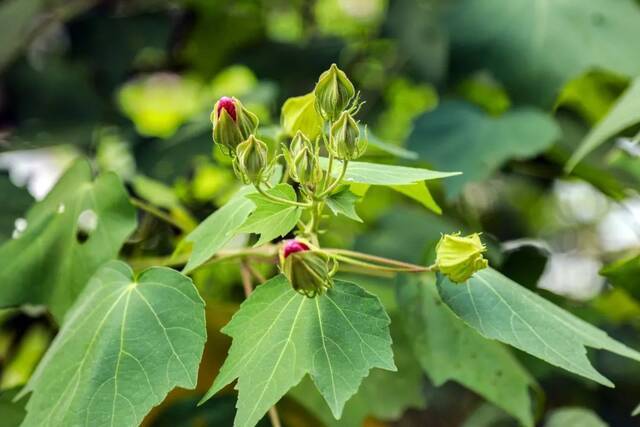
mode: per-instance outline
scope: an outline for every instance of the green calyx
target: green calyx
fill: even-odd
[[[283,147],[283,155],[287,164],[291,178],[298,183],[309,186],[317,185],[322,179],[322,170],[319,163],[319,157],[317,151],[309,139],[300,131],[298,131],[291,143],[289,148]]]
[[[337,67],[336,64],[332,64],[330,69],[321,74],[314,90],[315,98],[315,107],[319,114],[326,120],[333,121],[339,116],[341,112],[345,111],[348,107],[355,95],[355,88],[344,72]]]
[[[239,178],[246,184],[252,183],[257,184],[261,183],[267,180],[269,175],[268,171],[271,169],[268,162],[268,147],[264,142],[254,137],[254,135],[250,135],[248,139],[237,146],[236,151],[236,156],[234,160],[234,168]]]
[[[467,281],[474,273],[487,267],[489,262],[483,257],[483,253],[486,252],[486,248],[480,239],[479,234],[475,233],[468,236],[461,236],[460,233],[443,235],[436,248],[436,260],[435,265],[438,271],[445,275],[454,283],[461,283]]]
[[[340,115],[338,119],[333,125],[330,130],[331,137],[328,149],[336,158],[343,160],[353,160],[359,158],[366,151],[367,141],[360,138],[360,131],[357,123],[350,113],[345,111]]]
[[[257,116],[244,107],[240,101],[233,97],[233,103],[235,107],[235,118],[224,108],[219,108],[219,100],[215,105],[210,117],[213,125],[213,141],[220,146],[224,153],[232,157],[235,155],[238,145],[249,138],[257,130],[259,123]]]

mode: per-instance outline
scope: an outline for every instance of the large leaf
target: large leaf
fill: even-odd
[[[633,81],[631,85],[613,106],[610,111],[586,136],[582,141],[579,147],[566,164],[566,170],[570,171],[589,153],[612,137],[626,129],[640,122],[640,76]]]
[[[322,397],[315,387],[310,379],[305,379],[297,386],[291,390],[290,395],[315,415],[328,427],[341,427],[362,426],[366,417],[372,416],[380,420],[397,420],[408,408],[424,408],[426,399],[420,366],[411,349],[409,337],[404,332],[396,318],[392,318],[391,329],[393,344],[394,359],[397,366],[397,372],[376,369],[371,371],[369,375],[363,381],[357,393],[346,404],[341,418],[337,421],[328,409]]]
[[[282,127],[285,133],[292,137],[300,130],[309,138],[314,139],[321,134],[323,124],[323,120],[315,108],[315,94],[312,92],[302,96],[290,98],[283,104],[281,114]]]
[[[259,287],[242,305],[231,321],[222,331],[234,339],[226,361],[212,387],[205,396],[205,400],[237,378],[238,410],[234,425],[238,427],[251,427],[292,387],[299,383],[306,373],[310,375],[336,418],[340,417],[345,402],[357,391],[361,381],[375,367],[395,371],[388,325],[389,319],[377,298],[352,283],[336,281],[335,286],[322,296],[308,298],[294,291],[284,276],[277,276]]]
[[[93,180],[90,166],[86,161],[80,160],[73,164],[43,201],[36,204],[26,215],[26,230],[16,238],[9,241],[0,247],[0,284],[0,306],[10,306],[22,304],[46,304],[59,320],[84,287],[88,279],[101,264],[116,257],[126,239],[136,226],[135,210],[129,203],[126,191],[118,177],[112,173],[106,173]]]
[[[460,175],[462,172],[444,172],[434,171],[427,169],[381,164],[352,161],[348,163],[344,180],[349,183],[357,183],[375,185],[391,186],[411,184],[422,181],[440,179]],[[338,177],[342,166],[340,161],[334,161],[334,165],[332,168],[332,177]],[[328,159],[322,157],[320,160],[321,167],[326,170],[328,166]]]
[[[640,354],[608,336],[605,332],[583,321],[529,290],[519,285],[491,268],[487,268],[477,273],[465,283],[457,285],[440,276],[438,283],[438,288],[444,302],[461,318],[485,337],[501,341],[533,355],[549,363],[590,379],[607,386],[614,386],[611,382],[597,371],[588,360],[586,347],[597,349],[604,349],[625,357],[640,361]]]
[[[255,205],[255,210],[237,231],[240,232],[249,232],[261,235],[256,245],[260,245],[280,236],[284,236],[294,228],[301,215],[301,207],[275,202],[261,194],[250,194],[247,196]],[[267,193],[278,198],[292,201],[296,201],[297,197],[295,191],[290,185],[282,183],[267,191]]]
[[[409,138],[409,147],[419,153],[421,158],[439,168],[449,168],[463,171],[464,175],[447,180],[444,184],[451,196],[456,196],[466,183],[485,179],[491,176],[503,163],[512,158],[521,159],[532,157],[550,147],[560,134],[558,127],[551,117],[535,109],[521,109],[508,112],[498,117],[490,116],[471,104],[455,101],[442,103],[435,111],[422,115],[415,123],[414,129]]]
[[[560,1],[538,0],[459,0],[452,3],[447,21],[453,49],[453,64],[465,64],[465,68],[489,69],[507,86],[512,94],[521,99],[550,105],[560,88],[571,78],[594,67],[632,76],[640,74],[640,58],[635,45],[628,40],[640,40],[640,10],[634,0],[564,0]]]
[[[435,285],[435,280],[427,276],[402,276],[397,288],[399,305],[403,308],[400,312],[405,329],[411,335],[413,348],[423,368],[435,385],[440,386],[451,379],[471,389],[516,418],[525,426],[533,426],[532,404],[529,395],[529,387],[535,387],[535,382],[528,373],[502,344],[485,338],[463,322],[442,302]]]
[[[90,281],[87,287],[66,317],[63,327],[22,393],[32,392],[23,426],[40,426],[45,419],[50,426],[138,426],[151,408],[161,402],[169,391],[177,386],[192,388],[196,385],[198,368],[206,337],[204,304],[190,279],[169,268],[150,268],[136,277],[127,265],[119,261],[113,261],[102,267]]]
[[[237,228],[243,224],[247,218],[255,208],[255,204],[244,196],[255,191],[249,187],[245,187],[238,192],[234,197],[221,208],[216,211],[208,217],[193,230],[185,239],[186,242],[192,243],[192,254],[182,272],[188,273],[194,270],[203,264],[212,257],[236,235]]]

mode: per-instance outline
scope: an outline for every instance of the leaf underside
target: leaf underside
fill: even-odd
[[[284,276],[277,276],[259,287],[242,305],[230,322],[222,331],[234,339],[226,361],[213,385],[203,399],[207,399],[232,381],[238,379],[236,386],[239,392],[235,427],[252,427],[282,396],[308,373],[325,399],[335,417],[340,417],[345,402],[357,391],[361,381],[373,367],[395,370],[389,332],[389,319],[378,299],[352,283],[337,281],[332,289],[321,296],[309,298],[294,291]]]

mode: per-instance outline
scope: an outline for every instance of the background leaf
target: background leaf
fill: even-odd
[[[282,127],[284,131],[288,136],[293,137],[298,130],[302,131],[308,138],[312,140],[319,136],[322,129],[323,119],[317,112],[315,108],[315,96],[313,92],[304,95],[287,99],[282,107],[281,114]]]
[[[586,408],[572,407],[558,408],[551,412],[545,424],[545,427],[607,427],[608,425],[604,422],[592,411]]]
[[[171,269],[158,267],[146,270],[136,277],[127,265],[118,260],[107,264],[98,271],[65,319],[63,327],[22,393],[32,392],[23,426],[41,425],[44,419],[53,425],[138,426],[148,411],[163,400],[166,394],[176,386],[194,388],[206,337],[204,305],[190,279]]]

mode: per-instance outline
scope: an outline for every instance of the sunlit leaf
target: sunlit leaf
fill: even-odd
[[[325,399],[335,417],[340,417],[345,403],[358,389],[362,380],[374,366],[395,371],[388,325],[389,319],[377,298],[351,283],[336,281],[335,286],[322,296],[308,298],[294,291],[284,276],[277,276],[259,287],[242,305],[231,321],[222,331],[234,339],[226,361],[212,387],[205,396],[204,401],[236,379],[239,393],[235,427],[252,427],[289,389],[298,384],[307,372]]]
[[[290,98],[283,104],[281,114],[282,128],[287,135],[293,137],[297,131],[301,131],[309,138],[313,140],[319,135],[322,129],[323,120],[316,110],[314,105],[315,101],[315,94],[312,92],[303,96]]]

